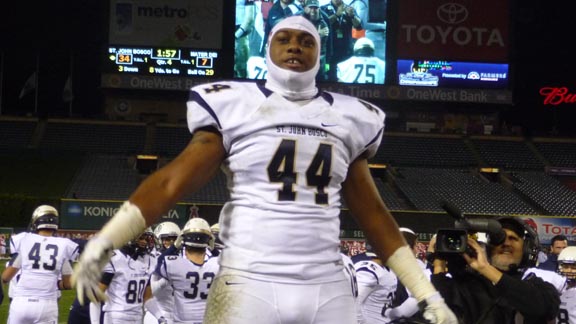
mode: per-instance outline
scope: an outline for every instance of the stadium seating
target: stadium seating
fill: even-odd
[[[18,148],[27,148],[32,142],[34,133],[38,124],[38,118],[4,118],[0,120],[0,148],[2,149],[11,148],[9,149]]]
[[[466,213],[482,214],[549,215],[576,216],[576,192],[553,176],[545,174],[548,166],[576,168],[576,141],[561,141],[545,139],[507,138],[445,134],[398,133],[385,133],[380,149],[370,163],[386,164],[384,171],[373,173],[376,185],[383,199],[391,210],[403,211],[407,210],[433,212],[442,212],[441,202],[448,199]],[[0,146],[7,155],[19,150],[76,153],[85,160],[76,173],[62,177],[72,179],[64,198],[75,198],[105,200],[125,200],[145,176],[135,168],[135,156],[142,153],[158,155],[162,165],[171,160],[187,145],[191,136],[185,124],[155,124],[56,119],[40,120],[36,118],[0,118]],[[220,173],[200,191],[183,198],[182,202],[193,203],[221,204],[229,198],[224,173]],[[480,167],[499,168],[496,173],[488,175],[479,172]]]

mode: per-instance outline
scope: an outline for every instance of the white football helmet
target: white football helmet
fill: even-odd
[[[375,47],[373,41],[368,38],[364,37],[357,39],[354,45],[353,50],[355,55],[364,56],[372,56],[374,55]]]
[[[565,277],[569,283],[574,284],[576,283],[576,246],[569,246],[562,250],[558,256],[558,272]]]
[[[215,240],[214,247],[221,250],[224,246],[224,245],[220,239],[219,236],[220,228],[219,223],[216,223],[211,226],[212,235],[213,233]]]
[[[214,245],[215,239],[212,233],[210,226],[207,221],[201,218],[192,218],[184,226],[180,235],[182,236],[182,245],[186,247],[206,248],[214,249]]]
[[[142,256],[152,252],[155,246],[155,238],[154,233],[150,226],[144,230],[144,232],[136,238],[127,242],[122,248],[126,254],[131,255],[135,260],[138,256]]]
[[[34,210],[30,223],[29,230],[32,232],[37,232],[41,229],[45,229],[58,230],[59,216],[58,211],[53,207],[49,205],[41,205]]]
[[[180,235],[181,231],[178,225],[174,222],[166,221],[158,224],[154,230],[154,232],[157,242],[157,247],[161,252],[168,248],[164,244],[165,241],[173,241],[169,243],[172,244],[177,238]]]

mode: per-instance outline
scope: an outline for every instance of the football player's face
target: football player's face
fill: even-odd
[[[504,229],[506,236],[506,240],[501,244],[495,247],[492,251],[491,264],[498,269],[502,271],[508,271],[511,264],[519,265],[522,260],[523,252],[523,246],[524,242],[523,238],[519,237],[516,233],[508,229]]]
[[[138,246],[142,248],[149,247],[153,247],[154,245],[154,243],[153,236],[149,234],[145,233],[140,236],[137,241]]]
[[[175,241],[176,237],[165,237],[163,238],[162,239],[162,243],[165,248],[169,248]]]
[[[273,62],[279,67],[297,72],[304,72],[313,68],[316,63],[318,50],[315,38],[309,33],[305,31],[293,29],[282,29],[275,33],[270,43],[270,56]]]

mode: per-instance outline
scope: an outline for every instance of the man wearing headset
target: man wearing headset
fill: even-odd
[[[527,323],[545,323],[555,317],[559,309],[560,302],[558,293],[554,286],[533,274],[522,279],[525,270],[535,265],[539,248],[539,241],[536,233],[520,219],[512,217],[505,217],[498,220],[506,234],[503,242],[495,244],[489,240],[486,248],[482,247],[476,240],[469,238],[467,244],[474,252],[461,254],[465,261],[464,271],[455,271],[453,275],[448,275],[444,272],[446,268],[450,271],[450,264],[438,258],[434,259],[434,273],[432,277],[432,282],[462,323],[492,323],[496,324]]]

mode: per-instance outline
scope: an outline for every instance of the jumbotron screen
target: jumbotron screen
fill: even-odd
[[[267,36],[274,25],[287,16],[301,15],[309,19],[318,29],[321,36],[321,66],[316,81],[323,82],[362,84],[385,84],[386,54],[387,0],[355,1],[345,0],[342,8],[335,7],[330,0],[295,0],[288,4],[279,1],[265,0],[236,0],[234,74],[234,78],[245,79],[265,79],[267,71],[265,59]]]

